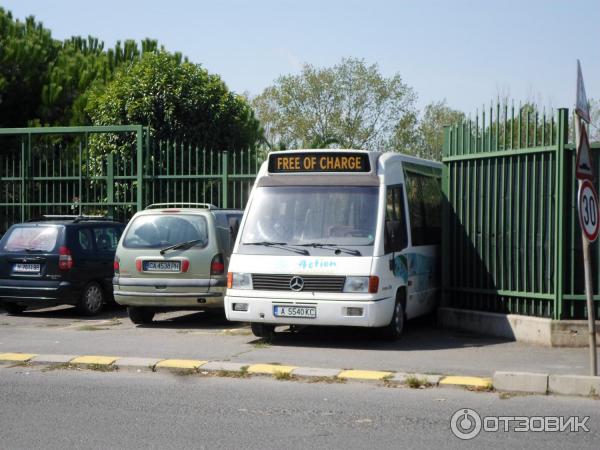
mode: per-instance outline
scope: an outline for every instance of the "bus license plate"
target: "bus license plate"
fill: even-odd
[[[275,317],[284,317],[307,318],[316,318],[316,307],[310,306],[311,307],[302,306],[276,305],[274,305],[273,310]]]
[[[14,265],[14,272],[25,273],[39,273],[41,268],[41,264],[30,264],[18,263]]]
[[[181,265],[180,261],[144,261],[143,266],[143,270],[149,272],[181,272]]]

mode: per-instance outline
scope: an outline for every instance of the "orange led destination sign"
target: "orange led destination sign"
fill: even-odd
[[[340,151],[339,153],[326,152],[294,153],[284,153],[280,154],[274,153],[269,156],[269,173],[293,173],[316,172],[370,172],[371,169],[368,154],[347,152]]]

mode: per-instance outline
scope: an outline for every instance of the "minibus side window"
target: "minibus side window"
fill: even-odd
[[[399,251],[405,248],[408,243],[408,238],[406,228],[403,188],[402,185],[387,186],[386,203],[386,213],[385,224],[384,243],[385,253],[389,253]]]
[[[406,171],[406,185],[409,209],[411,234],[413,246],[427,245],[438,245],[441,241],[441,191],[439,179],[434,177],[424,175]]]

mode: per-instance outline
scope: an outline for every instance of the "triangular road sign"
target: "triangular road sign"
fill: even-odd
[[[577,60],[577,85],[576,108],[576,112],[585,122],[590,123],[590,119],[589,106],[586,95],[584,83],[582,74],[581,67],[579,60]]]
[[[587,179],[593,182],[594,178],[593,164],[590,147],[585,125],[581,124],[580,129],[580,137],[577,150],[576,169],[576,178],[581,179]]]

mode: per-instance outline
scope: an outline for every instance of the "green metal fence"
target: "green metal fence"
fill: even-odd
[[[201,148],[191,143],[176,141],[153,141],[146,127],[138,125],[124,126],[24,128],[0,129],[0,234],[12,224],[45,214],[108,214],[125,221],[136,211],[151,203],[168,202],[201,202],[212,203],[222,207],[243,208],[262,159],[256,151],[219,151]]]
[[[443,156],[443,191],[445,196],[443,238],[443,303],[448,306],[469,309],[564,319],[579,319],[586,318],[580,230],[576,213],[575,146],[568,143],[569,111],[561,108],[555,116],[541,116],[535,112],[502,108],[498,106],[472,121],[445,129]],[[592,247],[595,282],[594,300],[597,314],[600,304],[600,246],[596,242]],[[595,157],[595,171],[600,174],[599,158]],[[600,144],[592,144],[593,153],[597,155]]]

